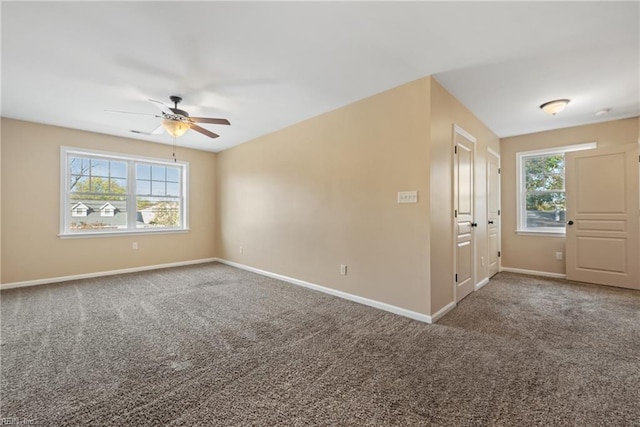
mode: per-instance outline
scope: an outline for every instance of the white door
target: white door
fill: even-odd
[[[500,155],[488,149],[487,160],[487,207],[488,229],[488,276],[491,277],[499,272],[500,242]]]
[[[474,243],[474,230],[477,225],[474,221],[474,160],[475,138],[456,126],[454,132],[454,209],[455,231],[455,270],[456,302],[461,300],[474,290],[475,282],[474,274],[475,270],[474,265],[475,256]]]
[[[569,280],[602,284],[636,289],[640,289],[639,276],[640,253],[639,242],[640,238],[639,217],[640,210],[639,195],[639,160],[637,143],[624,146],[601,148],[567,153],[565,166],[567,209],[566,246],[566,273]]]

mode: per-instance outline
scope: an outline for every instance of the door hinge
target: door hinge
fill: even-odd
[[[454,146],[454,154],[457,154],[457,146]]]
[[[498,168],[498,174],[501,174],[501,168]]]
[[[501,251],[498,251],[498,257],[501,257]]]
[[[455,281],[457,284],[458,280],[458,275],[456,272],[455,277]]]
[[[498,215],[501,215],[501,211],[499,209],[498,211]]]
[[[454,217],[457,218],[457,210],[458,209],[454,210]]]

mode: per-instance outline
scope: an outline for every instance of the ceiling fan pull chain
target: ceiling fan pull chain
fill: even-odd
[[[174,135],[173,142],[173,156],[174,162],[177,162],[176,153],[176,138]]]

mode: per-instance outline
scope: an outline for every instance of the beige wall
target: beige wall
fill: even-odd
[[[486,217],[486,149],[500,150],[498,138],[469,111],[431,77],[425,77],[217,154],[181,149],[181,158],[190,162],[190,234],[63,239],[57,237],[59,222],[59,147],[64,145],[155,157],[168,157],[169,146],[7,119],[2,119],[2,283],[8,283],[207,258],[214,256],[431,316],[453,301],[452,152],[453,124],[457,124],[477,138],[475,175],[476,185],[476,283],[488,277],[487,267],[480,260],[487,260]],[[398,191],[418,190],[418,204],[397,204]],[[53,207],[52,211],[23,209],[32,202],[36,193],[42,206]],[[348,275],[340,275],[340,264],[348,265]],[[140,250],[131,250],[132,241],[138,241]]]
[[[452,199],[453,147],[452,137],[454,123],[476,138],[475,151],[475,220],[478,224],[475,234],[476,242],[476,284],[488,277],[487,204],[486,162],[488,147],[499,153],[500,145],[498,137],[492,132],[463,105],[440,85],[435,79],[431,79],[431,192],[430,228],[431,232],[431,309],[433,314],[454,300],[453,289],[453,203]]]
[[[223,152],[218,155],[218,254],[222,258],[429,315],[433,314],[453,301],[452,219],[451,196],[453,123],[457,124],[478,138],[476,150],[476,184],[478,223],[486,224],[486,154],[488,146],[499,152],[499,139],[431,77],[426,77]],[[419,190],[419,204],[397,205],[397,191]],[[486,226],[481,224],[477,232],[477,258],[487,259]],[[488,269],[477,261],[477,282],[488,276]],[[339,275],[339,264],[348,264],[348,276]]]
[[[599,146],[623,145],[639,141],[640,118],[635,118],[612,121],[596,124],[562,129],[501,139],[502,169],[501,179],[502,191],[502,266],[504,267],[559,274],[565,274],[565,262],[555,260],[555,252],[565,252],[565,237],[516,235],[516,152],[541,149],[586,142],[597,142]]]
[[[425,314],[430,313],[429,280],[429,78],[424,78],[311,119],[221,153],[218,157],[218,208],[219,212],[218,255],[225,259]],[[418,204],[397,204],[397,191],[418,190]],[[340,264],[348,265],[348,275],[340,276]]]
[[[1,160],[2,206],[1,220],[2,272],[2,284],[130,268],[215,257],[215,166],[216,154],[188,149],[178,149],[179,158],[190,163],[190,232],[178,234],[146,235],[60,239],[57,235],[59,231],[59,191],[60,146],[68,146],[102,150],[119,153],[171,159],[171,146],[146,142],[2,118],[2,156]],[[138,241],[139,249],[134,251],[131,244]]]
[[[0,283],[2,283],[2,243],[1,245],[2,239],[2,155],[1,157],[2,149],[2,125],[4,121],[0,120]]]

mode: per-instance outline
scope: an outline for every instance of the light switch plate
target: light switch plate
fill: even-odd
[[[403,192],[398,192],[398,198],[397,203],[401,204],[402,203],[417,203],[418,201],[418,191],[401,191]]]

